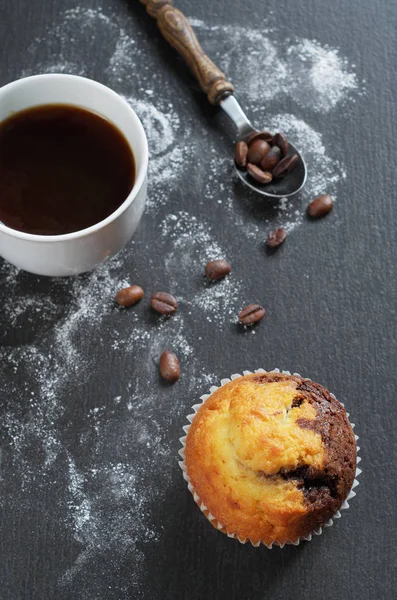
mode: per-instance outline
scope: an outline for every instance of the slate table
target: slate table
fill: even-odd
[[[328,154],[343,162],[347,177],[331,189],[338,199],[332,215],[316,223],[303,219],[277,253],[268,255],[262,243],[267,230],[279,217],[279,208],[262,206],[232,181],[230,157],[232,134],[225,134],[225,121],[205,101],[181,62],[161,38],[141,4],[119,0],[81,0],[80,5],[70,0],[0,1],[0,84],[24,75],[59,68],[91,76],[139,99],[149,94],[153,106],[172,104],[174,117],[193,134],[175,139],[175,145],[192,143],[185,172],[176,180],[148,182],[152,208],[145,214],[133,242],[119,257],[96,273],[67,280],[51,280],[19,272],[1,261],[0,472],[0,600],[249,599],[393,599],[396,592],[396,371],[396,167],[396,4],[391,1],[260,0],[206,1],[180,0],[177,4],[186,14],[214,26],[271,27],[274,43],[288,37],[315,39],[336,48],[352,63],[363,90],[352,102],[325,113],[311,111],[283,94],[267,109],[300,115],[322,134]],[[362,474],[356,496],[340,521],[313,542],[271,551],[244,546],[216,532],[199,512],[185,486],[177,463],[178,439],[190,407],[218,378],[259,366],[284,368],[311,377],[330,388],[348,407],[360,436]],[[120,284],[138,280],[148,292],[164,288],[182,297],[179,319],[165,323],[149,312],[146,301],[127,313],[114,308],[112,299]],[[193,300],[207,286],[200,275],[207,257],[221,247],[234,266],[226,308],[215,299],[207,312]],[[118,23],[119,50],[135,52],[128,86],[126,73],[116,86],[117,55],[113,54],[113,72],[103,60],[114,34],[95,33],[96,23],[107,24],[109,16]],[[182,378],[173,388],[159,381],[156,360],[166,346],[175,347],[182,359]],[[253,333],[240,330],[230,315],[250,300],[264,303],[268,315]],[[78,14],[96,15],[101,5],[101,17],[79,25]],[[168,216],[184,211],[180,233]],[[65,10],[74,15],[62,37]],[[144,83],[134,84],[136,69],[146,73]],[[299,197],[296,206],[302,211],[308,198]],[[217,45],[216,27],[210,36],[213,50]],[[139,33],[138,46],[125,42]],[[214,195],[206,184],[209,175],[215,187]]]

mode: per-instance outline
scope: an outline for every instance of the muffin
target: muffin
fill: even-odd
[[[182,467],[196,501],[214,526],[241,541],[251,541],[254,545],[296,543],[327,522],[342,506],[352,488],[356,470],[356,446],[355,437],[344,407],[322,386],[297,375],[265,371],[239,376],[212,393],[199,408],[188,430],[183,455],[185,459]]]

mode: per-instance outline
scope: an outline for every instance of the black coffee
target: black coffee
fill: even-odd
[[[78,107],[66,105],[42,105],[14,114],[0,124],[0,221],[9,227],[21,231],[35,234],[52,235],[64,234],[81,230],[97,223],[109,216],[125,201],[133,186],[135,178],[135,162],[131,148],[121,131],[110,122],[97,114]]]

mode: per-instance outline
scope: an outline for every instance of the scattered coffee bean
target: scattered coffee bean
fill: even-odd
[[[134,285],[121,289],[116,295],[115,300],[120,306],[125,307],[129,307],[134,305],[140,301],[144,295],[144,291],[141,287],[136,285]]]
[[[247,162],[253,164],[258,165],[270,150],[270,146],[269,143],[262,139],[257,139],[250,143],[248,149]]]
[[[308,215],[312,218],[319,218],[323,217],[329,213],[332,209],[334,204],[332,197],[328,194],[324,194],[316,198],[308,205],[307,210]]]
[[[150,303],[152,308],[156,311],[163,315],[170,315],[176,312],[178,307],[178,303],[176,299],[171,295],[167,293],[163,292],[156,292],[151,296]]]
[[[161,355],[159,364],[161,377],[169,382],[173,383],[180,378],[180,363],[178,357],[173,353],[167,350],[165,350]]]
[[[265,171],[272,171],[277,164],[280,160],[281,156],[281,152],[279,146],[273,146],[270,150],[268,154],[263,158],[260,164],[261,169]]]
[[[235,150],[235,161],[237,166],[241,168],[245,168],[247,163],[247,158],[248,146],[244,141],[240,141],[236,143]]]
[[[292,156],[286,157],[281,160],[273,169],[273,177],[278,179],[285,176],[294,169],[299,161],[299,154],[293,154]]]
[[[258,139],[262,139],[270,143],[272,141],[273,135],[268,131],[264,131],[260,132],[254,132],[250,134],[246,140],[245,140],[248,145],[252,143],[254,140]]]
[[[215,281],[223,278],[230,273],[231,269],[231,265],[226,260],[222,259],[219,259],[208,262],[205,268],[205,273],[207,277],[211,280]]]
[[[263,184],[267,184],[271,182],[272,180],[272,175],[270,172],[262,171],[258,166],[248,163],[247,166],[247,171],[251,177],[257,181],[259,183]]]
[[[284,134],[280,133],[278,133],[273,137],[272,144],[274,146],[278,146],[280,149],[283,156],[284,157],[286,156],[288,152],[289,144],[287,139]]]
[[[282,227],[281,227],[277,229],[269,232],[266,241],[267,246],[272,247],[270,248],[275,248],[281,245],[285,240],[287,235],[286,230]]]
[[[239,316],[240,323],[244,325],[249,325],[254,324],[260,321],[264,317],[265,313],[264,308],[257,304],[250,304],[240,311]]]

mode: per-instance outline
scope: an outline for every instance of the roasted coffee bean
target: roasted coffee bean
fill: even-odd
[[[329,213],[332,209],[334,204],[333,200],[331,196],[327,194],[320,196],[316,198],[308,205],[307,210],[308,215],[312,218],[319,218],[323,217]]]
[[[152,295],[150,302],[152,308],[156,311],[163,315],[170,315],[175,313],[178,307],[178,302],[173,296],[168,293],[162,292],[157,292]]]
[[[270,248],[275,248],[281,245],[285,240],[287,235],[286,230],[282,227],[281,227],[277,229],[269,232],[266,241],[267,246],[272,247]]]
[[[270,146],[269,143],[262,139],[257,139],[250,143],[248,147],[247,162],[253,164],[258,165],[270,150]]]
[[[248,145],[252,142],[257,139],[262,139],[270,143],[272,140],[273,136],[270,132],[266,131],[261,131],[263,132],[254,132],[250,134],[246,140],[245,140]]]
[[[270,172],[262,171],[258,166],[248,163],[247,166],[247,171],[251,177],[261,184],[267,184],[271,182],[272,180],[272,175]]]
[[[178,357],[172,352],[166,350],[161,354],[159,366],[161,377],[169,382],[173,383],[180,378],[180,363]]]
[[[250,304],[240,311],[239,316],[239,320],[241,324],[246,325],[250,325],[258,322],[264,317],[265,313],[265,309],[258,304]]]
[[[274,168],[272,173],[274,178],[281,178],[285,176],[294,169],[299,161],[299,157],[298,153],[288,157],[283,158]]]
[[[205,273],[207,277],[211,280],[215,281],[223,278],[230,273],[231,269],[231,265],[226,260],[222,259],[219,259],[208,262],[205,268]]]
[[[139,302],[142,298],[144,294],[143,289],[139,286],[134,285],[121,289],[116,295],[115,300],[120,306],[127,307],[132,306]]]
[[[272,144],[274,146],[278,146],[280,149],[283,156],[284,157],[286,156],[288,152],[289,144],[287,139],[284,134],[280,133],[278,133],[273,137]]]
[[[270,150],[268,154],[264,157],[259,166],[265,171],[271,171],[277,164],[280,160],[281,156],[281,152],[278,146],[273,146]]]
[[[235,148],[235,162],[237,166],[241,168],[245,168],[247,163],[247,158],[248,146],[244,141],[240,141],[236,143]]]

